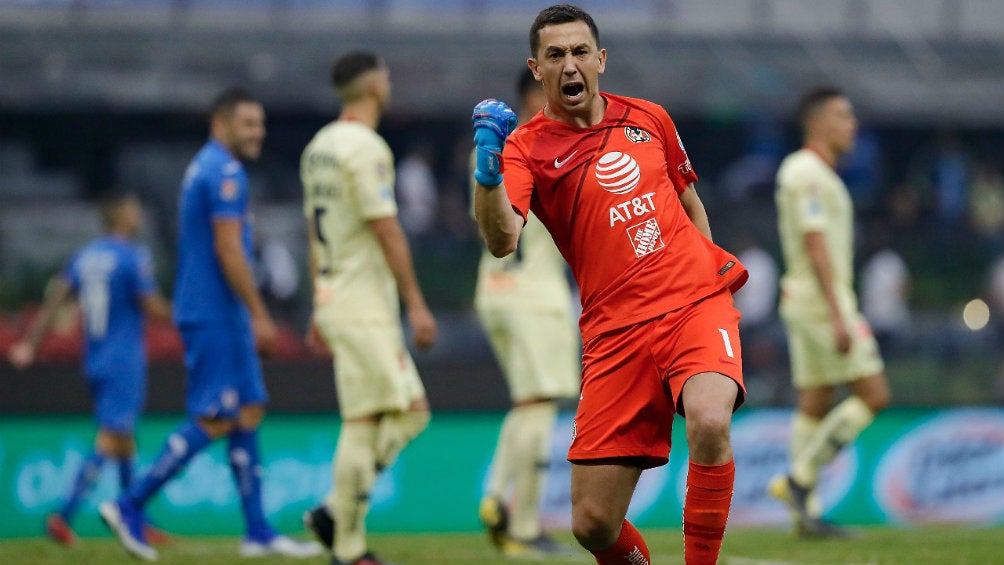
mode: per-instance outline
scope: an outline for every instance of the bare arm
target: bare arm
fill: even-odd
[[[395,279],[399,293],[406,307],[410,323],[414,332],[415,345],[420,349],[428,349],[436,339],[436,322],[426,304],[415,274],[409,245],[396,217],[388,217],[369,220],[369,225],[375,234],[387,263]]]
[[[159,292],[153,292],[143,296],[141,300],[141,305],[145,314],[149,317],[157,320],[171,322],[172,318],[171,305],[163,295]]]
[[[234,219],[218,219],[213,221],[214,250],[227,283],[249,310],[258,349],[263,354],[270,353],[275,344],[276,332],[273,322],[255,285],[250,266],[245,256],[241,239],[241,221]]]
[[[486,187],[476,182],[474,196],[474,211],[481,235],[485,241],[487,249],[496,257],[503,257],[515,251],[524,222],[522,217],[513,209],[505,189],[504,183],[494,187]]]
[[[318,271],[317,261],[313,251],[316,245],[320,243],[314,222],[307,222],[307,233],[310,252],[308,256],[310,279],[311,305],[312,303],[311,315],[306,340],[307,345],[314,351],[321,354],[331,353],[330,349],[327,345],[315,323],[314,312],[314,303],[313,294],[316,290]]]
[[[13,345],[8,352],[9,359],[15,367],[22,369],[32,364],[39,345],[41,341],[51,328],[58,308],[72,298],[72,289],[62,277],[58,276],[52,279],[51,289],[46,295],[42,307],[30,326],[24,338]]]
[[[820,232],[806,232],[803,237],[803,243],[826,302],[837,340],[836,346],[839,353],[845,353],[849,351],[851,343],[849,333],[840,311],[833,280],[833,268],[826,245],[825,236]]]
[[[713,241],[708,217],[702,201],[697,193],[693,183],[690,183],[684,192],[679,194],[680,201],[686,213],[693,223],[706,238]]]

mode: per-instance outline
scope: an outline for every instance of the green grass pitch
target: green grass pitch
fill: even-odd
[[[952,527],[895,529],[882,527],[859,528],[853,540],[797,540],[787,531],[738,528],[728,531],[719,564],[724,565],[1004,565],[1004,527],[986,528],[956,528]],[[489,565],[515,562],[503,558],[491,548],[483,534],[375,534],[370,537],[371,546],[382,558],[400,565]],[[139,562],[131,558],[110,538],[84,538],[75,548],[61,548],[42,538],[0,541],[0,565],[135,565]],[[166,565],[219,565],[236,563],[287,564],[325,564],[328,559],[320,557],[304,560],[277,558],[241,559],[237,554],[238,539],[225,537],[181,537],[175,546],[161,549],[159,563]],[[653,565],[682,565],[682,540],[678,530],[643,530],[651,551]],[[581,550],[577,557],[566,559],[550,559],[546,562],[563,565],[595,563],[587,553]],[[558,537],[571,544],[571,538],[567,534]]]

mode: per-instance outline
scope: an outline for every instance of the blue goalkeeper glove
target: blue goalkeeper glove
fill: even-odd
[[[476,105],[474,109],[472,119],[474,132],[474,140],[476,147],[476,169],[474,173],[475,178],[482,186],[491,187],[497,186],[503,182],[503,170],[502,151],[507,137],[515,129],[517,122],[517,116],[506,103],[493,99],[486,99]]]

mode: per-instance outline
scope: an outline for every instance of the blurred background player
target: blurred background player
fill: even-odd
[[[781,283],[780,312],[788,331],[793,383],[798,392],[797,407],[792,422],[789,475],[774,477],[768,487],[770,494],[788,503],[793,510],[796,532],[801,535],[842,536],[847,533],[821,519],[813,494],[821,467],[833,459],[842,447],[852,442],[889,402],[890,394],[876,340],[860,311],[853,287],[853,257],[854,209],[848,190],[834,169],[840,157],[852,150],[858,124],[850,101],[839,89],[819,86],[804,95],[799,108],[799,119],[803,129],[803,147],[785,158],[777,174],[776,203],[785,270]],[[839,385],[849,386],[850,396],[834,406]]]
[[[404,303],[416,347],[422,351],[432,346],[437,334],[436,322],[428,308],[414,272],[409,244],[399,223],[394,195],[394,171],[392,150],[375,130],[390,101],[391,85],[388,68],[381,58],[369,52],[351,52],[339,58],[333,66],[332,81],[343,104],[340,117],[320,130],[304,150],[300,163],[310,247],[310,263],[314,292],[314,311],[308,340],[317,347],[329,349],[334,354],[334,369],[342,424],[332,465],[333,487],[322,504],[304,514],[304,525],[333,551],[332,565],[378,565],[382,562],[368,549],[365,524],[371,489],[379,472],[392,464],[401,450],[427,426],[430,416],[424,388],[406,345],[400,318],[400,300]]]
[[[33,363],[40,343],[51,327],[61,306],[76,297],[81,306],[84,320],[84,371],[94,404],[98,430],[93,451],[85,459],[75,478],[69,495],[58,512],[47,516],[45,526],[47,536],[64,545],[71,545],[78,540],[70,525],[82,501],[99,477],[103,464],[112,459],[118,466],[120,487],[124,492],[131,484],[136,445],[134,436],[136,421],[145,403],[147,362],[143,326],[143,315],[165,321],[171,320],[170,305],[157,288],[149,249],[135,241],[142,225],[143,214],[140,202],[134,194],[116,193],[102,201],[100,212],[105,235],[90,242],[76,253],[62,274],[54,278],[43,306],[24,337],[9,350],[10,361],[21,370]],[[153,543],[165,541],[163,533],[146,525],[145,530]]]
[[[541,494],[550,459],[551,441],[560,399],[576,397],[579,387],[578,341],[565,262],[546,229],[531,213],[521,234],[516,253],[498,259],[485,249],[480,260],[475,297],[475,308],[507,381],[513,406],[504,419],[488,477],[487,491],[480,504],[479,515],[492,541],[505,555],[514,557],[553,554],[570,551],[542,532],[540,517]],[[541,110],[546,102],[543,90],[529,68],[524,68],[516,84],[520,105],[519,123],[525,123]]]
[[[267,399],[258,352],[266,354],[273,348],[277,333],[254,282],[252,271],[252,230],[248,208],[249,193],[247,175],[241,162],[258,159],[265,134],[265,116],[261,104],[241,89],[231,89],[220,94],[211,107],[211,137],[189,165],[182,182],[179,211],[178,268],[175,287],[174,317],[183,338],[187,373],[186,408],[190,417],[170,434],[152,468],[115,501],[105,502],[99,507],[103,519],[129,553],[146,560],[155,560],[158,554],[147,542],[139,525],[143,507],[162,486],[184,468],[191,458],[214,440],[226,436],[228,440],[228,454],[246,522],[246,535],[239,548],[242,556],[276,554],[297,557],[316,556],[322,549],[315,543],[298,542],[276,533],[265,517],[262,505],[262,476],[257,433]]]
[[[707,214],[693,184],[698,180],[667,110],[648,101],[600,92],[598,82],[607,62],[593,18],[579,7],[562,4],[543,9],[530,27],[530,67],[543,86],[547,102],[544,110],[509,137],[517,119],[509,108],[493,98],[476,105],[473,116],[477,154],[475,212],[487,248],[498,257],[515,252],[527,213],[532,207],[571,267],[580,289],[583,309],[579,324],[584,345],[582,386],[570,450],[573,535],[603,565],[649,565],[650,557],[644,538],[625,517],[642,470],[668,463],[674,413],[685,417],[690,459],[683,516],[685,564],[710,565],[717,561],[728,518],[736,472],[729,437],[732,413],[744,399],[738,313],[731,296],[749,276],[736,258],[713,243]]]

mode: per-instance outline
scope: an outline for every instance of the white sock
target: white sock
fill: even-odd
[[[820,423],[817,430],[793,460],[791,474],[797,483],[807,488],[813,489],[817,482],[819,469],[832,460],[843,446],[853,441],[874,419],[874,415],[866,404],[856,396],[850,396],[832,409]]]
[[[378,427],[375,422],[351,422],[343,423],[333,461],[333,489],[326,500],[335,520],[335,543],[333,548],[335,557],[343,561],[353,561],[367,550],[365,521],[369,506],[369,495],[376,478],[375,451]]]
[[[514,409],[517,420],[515,431],[517,449],[510,454],[514,471],[514,493],[509,530],[510,537],[519,540],[534,540],[541,534],[540,513],[540,502],[543,484],[550,458],[551,440],[557,412],[557,405],[554,401],[527,405]]]

